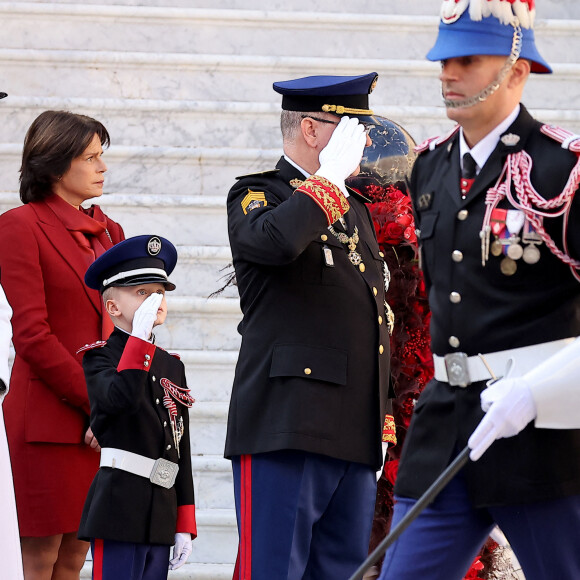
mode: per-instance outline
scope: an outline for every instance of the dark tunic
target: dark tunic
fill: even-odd
[[[138,543],[173,545],[176,531],[195,533],[194,514],[194,496],[191,466],[188,409],[177,401],[177,419],[183,418],[184,432],[179,446],[180,458],[174,443],[168,411],[163,404],[164,391],[160,383],[164,377],[180,387],[186,387],[184,363],[162,349],[115,329],[105,346],[85,352],[83,362],[91,407],[91,427],[102,448],[113,447],[155,459],[162,458],[180,464],[174,487],[167,489],[153,484],[146,478],[118,469],[107,467],[100,468],[90,488],[83,512],[78,537],[87,540],[95,538]]]
[[[461,199],[459,188],[459,135],[418,157],[413,172],[411,186],[431,312],[432,351],[441,356],[453,352],[464,352],[471,356],[580,335],[580,286],[568,268],[542,244],[540,262],[530,265],[518,259],[516,273],[508,277],[500,272],[501,257],[491,255],[483,268],[479,233],[484,218],[486,191],[496,183],[508,154],[523,149],[533,158],[532,184],[543,197],[551,199],[562,191],[578,157],[539,131],[541,126],[522,106],[521,113],[506,133],[520,136],[519,142],[512,146],[499,143],[476,179],[465,200]],[[535,429],[532,421],[518,436],[496,441],[480,460],[467,466],[465,470],[471,495],[477,506],[534,501],[580,493],[580,430]],[[458,449],[462,449],[483,415],[479,396],[486,383],[476,383],[466,388],[452,387],[434,380],[426,388],[417,402],[399,468],[396,493],[418,498],[443,470]],[[572,256],[580,256],[579,200],[575,199],[572,206],[568,239]],[[558,245],[562,248],[562,217],[544,220],[544,226]],[[450,300],[451,291],[459,293],[462,299],[455,303]],[[513,209],[505,198],[498,207]],[[451,346],[450,337],[458,338],[459,346]],[[461,252],[461,259],[451,257],[456,249]]]
[[[297,449],[362,463],[378,468],[381,464],[381,431],[386,410],[389,380],[389,338],[385,320],[383,266],[371,218],[362,198],[354,193],[349,197],[350,208],[345,215],[348,236],[358,227],[357,250],[362,257],[364,272],[349,261],[347,247],[330,232],[326,215],[308,196],[296,189],[296,180],[303,180],[305,176],[282,158],[274,171],[240,178],[228,195],[228,228],[243,317],[238,329],[242,340],[232,391],[225,451],[226,457],[286,449]],[[248,193],[261,201],[246,207]],[[333,267],[326,262],[325,249],[332,254]]]

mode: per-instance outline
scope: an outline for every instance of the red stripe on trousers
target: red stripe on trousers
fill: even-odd
[[[251,580],[252,529],[252,474],[251,455],[241,455],[241,495],[240,499],[241,505],[241,515],[240,552],[240,580]]]
[[[103,539],[94,539],[93,564],[93,580],[102,580],[103,576]]]

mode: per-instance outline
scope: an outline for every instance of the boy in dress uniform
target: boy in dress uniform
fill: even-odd
[[[177,357],[154,345],[153,327],[164,323],[167,313],[165,292],[176,289],[168,278],[177,261],[177,251],[169,241],[158,236],[143,235],[128,239],[114,246],[95,261],[86,272],[85,282],[91,288],[100,290],[107,311],[116,328],[107,341],[86,346],[83,363],[91,406],[91,427],[101,446],[100,468],[90,488],[81,519],[79,538],[92,541],[94,580],[115,580],[121,578],[136,580],[162,580],[167,578],[168,569],[175,569],[184,564],[192,550],[192,539],[197,535],[191,465],[188,411],[193,402],[187,388],[183,363]],[[173,558],[169,560],[170,546],[174,544]]]
[[[534,45],[534,0],[446,0],[442,5],[438,38],[427,58],[441,62],[441,89],[448,117],[459,124],[446,136],[429,140],[420,146],[410,185],[431,312],[431,337],[435,374],[416,404],[398,471],[393,525],[397,524],[462,448],[469,444],[471,461],[418,517],[387,552],[381,580],[461,580],[495,523],[503,530],[528,580],[575,580],[580,578],[580,429],[580,316],[580,199],[577,193],[580,177],[580,136],[536,121],[520,102],[528,74],[552,72]]]

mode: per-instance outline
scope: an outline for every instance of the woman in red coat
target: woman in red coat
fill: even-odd
[[[106,166],[101,156],[109,141],[108,132],[102,124],[92,118],[61,111],[45,111],[33,122],[25,138],[20,181],[20,196],[24,205],[0,215],[0,260],[1,282],[13,311],[13,342],[16,354],[10,382],[10,390],[3,405],[13,471],[25,580],[78,580],[89,544],[76,538],[82,508],[90,483],[99,466],[98,444],[89,427],[89,403],[80,356],[76,354],[79,347],[107,337],[110,330],[107,316],[103,317],[99,293],[84,286],[84,275],[89,265],[107,249],[124,238],[123,230],[96,206],[84,209],[81,205],[84,201],[102,195]]]

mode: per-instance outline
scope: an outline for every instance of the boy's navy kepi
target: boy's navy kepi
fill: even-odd
[[[369,109],[369,95],[375,87],[378,77],[376,71],[368,74],[357,76],[311,76],[288,81],[276,82],[272,85],[276,92],[283,95],[282,104],[282,110],[309,112],[327,112],[340,116],[345,115],[358,118],[362,121],[372,122],[373,111]]]
[[[521,32],[521,44],[518,57],[531,61],[531,73],[551,73],[552,69],[542,57],[536,47],[533,26],[535,15],[534,2],[529,0],[492,1],[488,0],[444,0],[441,9],[441,18],[436,43],[426,56],[429,60],[440,61],[452,58],[479,55],[494,55],[509,56],[513,49],[516,25]]]
[[[168,291],[175,289],[175,285],[169,281],[168,277],[175,267],[177,260],[177,251],[173,244],[168,240],[162,237],[153,235],[142,235],[127,239],[115,245],[99,257],[88,269],[85,275],[85,282],[88,287],[102,291],[109,287],[130,286],[152,283],[162,283]]]

